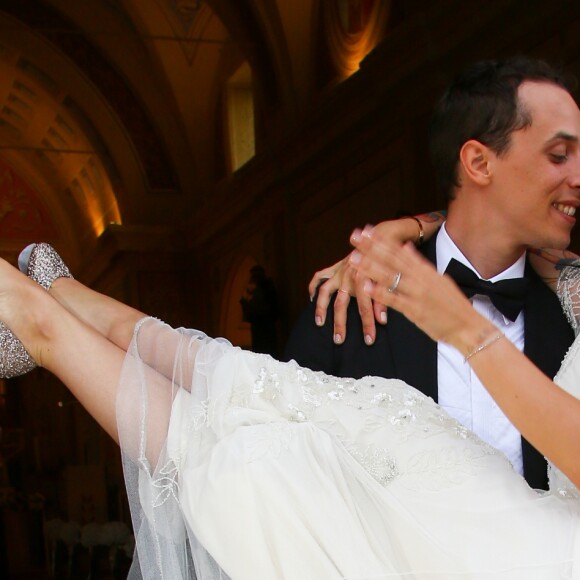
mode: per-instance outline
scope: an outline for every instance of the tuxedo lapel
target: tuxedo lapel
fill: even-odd
[[[387,327],[390,338],[389,342],[393,360],[396,368],[395,376],[414,386],[437,402],[438,398],[437,379],[437,343],[433,341],[415,325],[398,312],[390,310]],[[425,257],[435,264],[436,260],[436,235],[423,246],[422,251]]]

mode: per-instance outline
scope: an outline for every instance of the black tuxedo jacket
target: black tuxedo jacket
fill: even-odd
[[[355,299],[348,306],[347,337],[343,345],[335,345],[333,341],[333,301],[330,305],[324,327],[317,327],[314,322],[314,300],[301,315],[292,331],[284,353],[284,360],[295,359],[300,365],[335,376],[359,378],[368,375],[401,379],[438,401],[437,376],[437,344],[417,327],[398,312],[389,309],[387,326],[378,325],[375,345],[366,346],[362,332],[362,326]],[[567,350],[574,338],[573,332],[562,311],[558,299],[527,263],[525,275],[530,281],[530,288],[524,308],[525,318],[525,354],[550,378],[554,377]],[[547,489],[547,471],[545,459],[522,437],[524,476],[532,488]],[[422,248],[424,255],[435,264],[435,238],[431,238]]]

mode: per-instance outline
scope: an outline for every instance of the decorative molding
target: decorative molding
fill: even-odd
[[[42,35],[58,49],[88,77],[114,110],[129,135],[138,156],[151,189],[160,192],[174,193],[178,191],[176,177],[157,129],[143,105],[116,67],[105,55],[90,42],[84,32],[51,7],[38,0],[3,0],[0,9],[21,21],[37,33]]]
[[[212,12],[202,0],[155,0],[164,13],[177,41],[179,38],[179,45],[189,65],[193,64],[199,43],[199,37],[203,32],[204,24],[214,16]]]

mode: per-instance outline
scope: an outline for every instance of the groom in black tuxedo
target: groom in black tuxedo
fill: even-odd
[[[481,286],[470,292],[474,307],[489,319],[549,377],[554,377],[574,335],[563,314],[556,296],[547,288],[525,260],[527,247],[565,248],[569,244],[575,211],[580,203],[580,170],[576,154],[580,137],[577,133],[579,110],[561,78],[546,63],[520,58],[505,61],[478,63],[456,79],[437,105],[432,123],[431,152],[440,183],[449,197],[448,219],[437,235],[420,248],[442,273],[452,264]],[[314,323],[314,300],[298,320],[287,345],[285,359],[295,359],[301,365],[335,375],[357,377],[372,375],[402,379],[432,397],[453,416],[491,444],[501,449],[533,488],[547,489],[546,461],[512,426],[456,351],[442,343],[436,343],[396,311],[389,312],[388,324],[377,327],[375,343],[368,347],[361,332],[361,320],[355,304],[351,302],[347,315],[346,340],[341,344],[334,344],[332,307],[322,327]],[[493,285],[479,280],[496,282],[508,279],[507,286],[517,286],[516,295],[509,298],[511,309],[504,311],[494,295]]]

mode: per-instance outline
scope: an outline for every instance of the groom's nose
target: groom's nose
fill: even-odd
[[[572,162],[570,165],[570,173],[568,181],[569,186],[576,191],[576,192],[580,197],[580,154],[576,154],[571,160]]]

